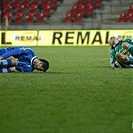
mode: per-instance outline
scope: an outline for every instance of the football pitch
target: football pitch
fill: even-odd
[[[66,47],[56,46],[54,47],[32,47],[35,52],[39,58],[43,58],[47,59],[50,63],[50,68],[46,73],[37,71],[35,71],[32,73],[19,73],[21,72],[0,74],[0,133],[131,133],[132,131],[133,114],[132,107],[132,101],[133,69],[111,69],[109,63],[109,47],[105,46],[96,46],[94,47],[90,46],[86,46],[82,47],[78,46]]]

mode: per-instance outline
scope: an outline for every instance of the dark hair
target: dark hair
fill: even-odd
[[[42,67],[44,68],[44,72],[46,72],[49,68],[49,62],[47,60],[43,59],[38,59],[43,62],[43,66]]]

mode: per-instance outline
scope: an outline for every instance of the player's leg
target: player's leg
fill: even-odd
[[[125,41],[122,45],[122,47],[128,51],[129,51],[130,54],[133,55],[133,45],[130,44],[126,42]]]
[[[117,52],[116,55],[117,60],[118,60],[121,65],[126,67],[130,67],[130,63],[128,61],[128,57],[127,56],[122,54],[122,53]]]
[[[0,73],[8,73],[15,72],[16,71],[15,67],[11,67],[9,68],[0,68]]]
[[[0,60],[0,68],[7,68],[5,67],[9,68],[8,67],[16,66],[18,64],[17,60],[13,57],[12,56],[7,59]]]
[[[127,58],[127,62],[131,63],[132,65],[133,63],[133,45],[132,45],[128,43],[124,43],[123,42],[122,47],[128,51],[129,51],[130,54]]]

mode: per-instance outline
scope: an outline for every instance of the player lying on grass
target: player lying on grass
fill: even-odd
[[[124,40],[119,41],[121,40],[119,40],[115,37],[111,37],[109,41],[110,47],[110,63],[111,67],[120,67],[133,68],[133,39],[129,38],[128,38]]]
[[[34,70],[35,69],[45,72],[49,69],[49,62],[46,60],[42,59],[38,59],[38,58],[34,52],[30,47],[26,47],[24,46],[22,47],[15,47],[1,48],[0,51],[0,71],[1,73],[10,72],[15,72],[17,70],[21,72],[33,72]]]

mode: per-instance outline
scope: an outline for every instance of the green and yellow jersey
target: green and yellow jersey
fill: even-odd
[[[116,67],[115,64],[116,59],[117,61],[116,57],[116,53],[119,52],[123,54],[128,56],[130,54],[127,50],[123,49],[122,45],[125,41],[126,42],[130,44],[133,45],[133,39],[129,38],[126,39],[122,41],[120,41],[116,44],[115,48],[110,51],[110,63],[111,67]]]

